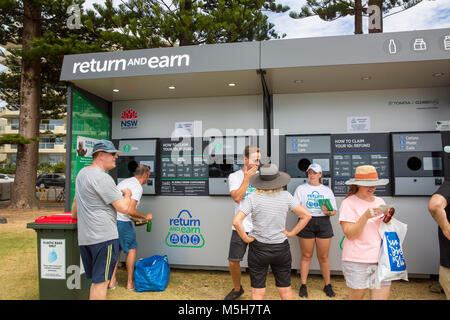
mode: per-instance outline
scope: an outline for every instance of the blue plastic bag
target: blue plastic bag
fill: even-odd
[[[135,279],[135,286],[136,292],[155,291],[164,291],[167,286],[169,280],[170,270],[167,254],[163,256],[155,255],[150,257],[142,259],[136,262],[134,275]]]

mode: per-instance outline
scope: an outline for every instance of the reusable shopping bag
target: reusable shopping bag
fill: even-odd
[[[389,281],[402,279],[407,281],[408,279],[405,258],[402,250],[402,246],[407,230],[407,225],[393,218],[389,224],[381,222],[379,229],[379,232],[382,239],[380,254],[379,258],[377,274],[379,281]]]
[[[168,259],[167,255],[162,256],[158,255],[153,255],[153,256],[146,258],[138,260],[135,265],[135,288],[136,292],[155,291],[164,291],[167,286],[169,280],[170,270]]]

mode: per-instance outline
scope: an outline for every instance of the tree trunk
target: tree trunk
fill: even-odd
[[[193,43],[193,26],[191,25],[186,25],[181,34],[180,33],[179,45],[181,46],[185,46],[192,45]],[[181,15],[180,18],[184,15],[192,15],[192,0],[186,0],[180,2],[180,11]]]
[[[369,15],[368,32],[371,33],[382,33],[383,31],[383,18],[382,14],[383,14],[382,8],[383,0],[369,0],[368,4],[369,8],[372,6],[376,6],[379,8],[374,11],[370,12],[372,10],[369,10]]]
[[[363,34],[362,23],[363,9],[362,4],[362,0],[355,0],[355,34]]]
[[[23,4],[24,6],[23,29],[23,38],[22,43],[24,54],[22,61],[22,69],[20,95],[20,105],[19,134],[26,138],[34,138],[39,136],[41,82],[40,79],[41,70],[40,57],[35,57],[31,60],[27,55],[31,48],[31,41],[40,36],[41,22],[41,9],[40,5],[33,5],[33,1],[29,0],[25,0]],[[16,172],[11,199],[11,208],[37,208],[39,203],[36,197],[36,178],[38,159],[38,151],[39,141],[35,141],[24,145],[18,145],[16,164]]]

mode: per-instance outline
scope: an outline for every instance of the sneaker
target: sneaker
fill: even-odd
[[[299,290],[299,296],[302,297],[308,297],[307,286],[304,284],[302,284]]]
[[[238,298],[244,293],[244,290],[241,284],[240,289],[237,293],[234,289],[234,288],[228,293],[224,300],[234,300]]]
[[[334,290],[333,292],[332,285],[330,284],[326,285],[325,285],[323,290],[329,298],[330,297],[334,297],[335,295]]]

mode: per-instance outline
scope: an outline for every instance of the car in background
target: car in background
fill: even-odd
[[[57,174],[40,174],[37,179],[36,186],[40,188],[59,187],[65,187],[65,177],[61,175]]]
[[[9,175],[4,174],[0,174],[0,183],[7,182],[14,182],[14,178],[9,176]]]

